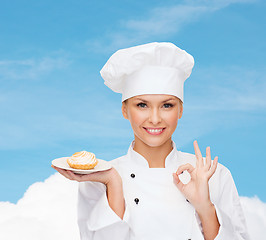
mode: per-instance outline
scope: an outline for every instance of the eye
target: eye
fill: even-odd
[[[146,103],[140,102],[142,103],[138,103],[137,106],[141,108],[143,108],[147,107]]]
[[[165,108],[170,108],[174,106],[172,105],[174,104],[166,103],[162,106]]]

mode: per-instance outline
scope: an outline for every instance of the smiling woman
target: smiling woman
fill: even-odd
[[[151,157],[145,157],[148,162],[150,167],[164,167],[164,159],[160,157],[160,153],[165,147],[171,145],[171,137],[177,127],[178,121],[182,116],[183,108],[181,101],[175,96],[167,95],[149,94],[151,95],[144,95],[136,96],[126,100],[122,104],[122,111],[124,118],[129,120],[134,133],[135,141],[135,147],[134,149],[138,152],[142,152],[146,153],[150,152],[150,148],[156,148],[158,153]],[[167,152],[171,149],[168,147]]]
[[[227,168],[218,163],[218,157],[211,159],[210,147],[206,147],[206,158],[202,157],[197,141],[193,142],[195,155],[178,151],[175,144],[172,140],[172,136],[183,113],[183,86],[186,79],[190,76],[194,63],[193,57],[183,50],[170,43],[151,43],[117,51],[107,62],[101,71],[106,85],[116,92],[122,93],[122,112],[124,117],[130,121],[134,135],[134,140],[131,144],[126,155],[111,161],[113,167],[109,170],[85,175],[74,174],[73,171],[56,168],[63,176],[79,182],[78,221],[81,239],[103,240],[112,238],[118,240],[159,240],[163,239],[172,240],[180,239],[213,240],[245,240],[249,239],[239,198],[231,173]]]

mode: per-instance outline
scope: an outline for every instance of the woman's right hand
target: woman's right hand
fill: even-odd
[[[99,182],[105,184],[106,186],[114,182],[120,182],[121,180],[121,178],[117,171],[113,168],[103,171],[96,172],[88,174],[76,174],[70,170],[65,170],[52,165],[51,167],[55,169],[57,171],[62,175],[70,180],[72,180],[80,182],[92,181],[93,182]]]
[[[61,169],[52,165],[52,167],[65,177],[71,180],[74,180],[80,182],[92,181],[93,182],[98,182],[102,183],[106,185],[106,193],[109,205],[116,214],[122,219],[125,211],[125,202],[123,192],[122,180],[121,177],[115,168],[112,168],[108,170],[104,171],[95,172],[90,174],[76,174],[69,170],[67,170]]]

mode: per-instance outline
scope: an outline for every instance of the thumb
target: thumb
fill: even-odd
[[[173,173],[173,178],[174,182],[179,190],[182,192],[183,192],[184,185],[181,181],[179,177],[176,173]]]

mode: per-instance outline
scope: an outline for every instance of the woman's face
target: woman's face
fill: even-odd
[[[155,94],[147,94],[133,97],[122,103],[122,112],[124,117],[130,121],[135,137],[135,142],[139,141],[151,147],[157,147],[162,145],[168,141],[171,137],[175,130],[177,126],[178,120],[182,117],[183,107],[181,101],[176,97],[171,95]]]

